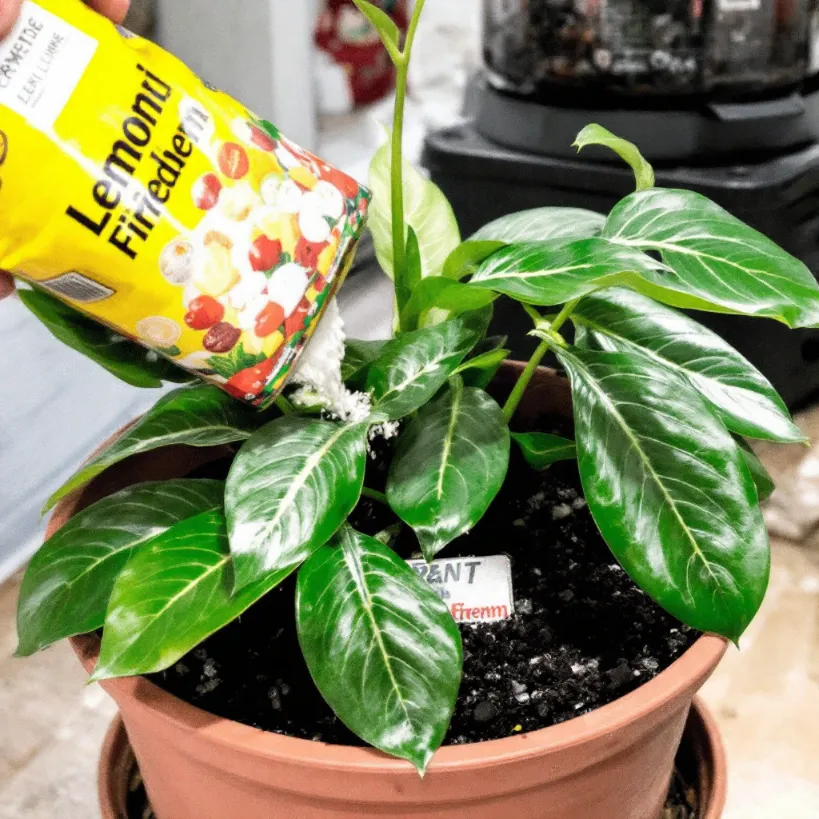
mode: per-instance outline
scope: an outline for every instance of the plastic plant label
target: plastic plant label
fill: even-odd
[[[457,622],[468,623],[495,622],[509,618],[515,611],[510,557],[503,555],[496,556],[439,559],[429,563],[423,560],[409,560],[409,565],[439,594],[449,607],[453,617]]]

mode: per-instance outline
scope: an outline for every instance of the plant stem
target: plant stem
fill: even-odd
[[[562,327],[570,317],[572,313],[580,301],[580,299],[576,299],[566,304],[550,326],[550,330],[553,334],[557,334]]]
[[[538,367],[550,348],[550,342],[543,341],[538,347],[529,362],[526,368],[518,380],[504,407],[503,411],[507,422],[511,421]]]
[[[362,490],[362,496],[376,501],[385,505],[388,505],[388,500],[385,494],[376,490],[370,489],[365,486]]]
[[[417,0],[408,31],[403,51],[397,61],[396,94],[392,136],[391,161],[391,206],[394,275],[396,288],[406,288],[407,266],[406,230],[404,214],[403,149],[404,116],[409,72],[412,50],[420,19],[426,0]],[[402,332],[400,314],[396,319],[398,332]]]
[[[541,362],[552,346],[556,343],[562,346],[566,346],[565,340],[559,335],[559,331],[568,320],[581,299],[576,299],[566,304],[549,327],[547,332],[550,338],[545,340],[539,345],[524,371],[518,380],[509,398],[504,407],[504,415],[507,421],[511,421],[521,402],[525,393]]]

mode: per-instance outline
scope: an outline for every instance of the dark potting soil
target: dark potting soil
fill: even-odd
[[[459,744],[495,739],[547,727],[595,710],[646,683],[676,660],[700,636],[664,612],[641,592],[615,561],[595,527],[582,495],[575,463],[562,463],[540,473],[530,469],[513,445],[509,475],[496,501],[472,533],[459,539],[442,554],[449,557],[506,554],[512,558],[516,614],[500,623],[461,626],[464,648],[464,679],[446,743]],[[362,744],[335,716],[314,685],[299,650],[294,617],[294,578],[290,579],[167,671],[151,677],[161,688],[211,713],[272,732],[336,744]],[[387,508],[364,499],[351,520],[358,529],[373,534],[396,522]],[[366,485],[380,489],[384,486],[387,444],[371,460]],[[413,535],[407,531],[393,547],[408,559],[418,547]],[[545,419],[537,426],[544,431],[571,434],[563,420]]]

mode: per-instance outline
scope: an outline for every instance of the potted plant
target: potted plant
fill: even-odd
[[[417,1],[406,38],[377,6],[357,0],[396,64],[398,87],[393,136],[373,159],[371,228],[381,266],[396,282],[395,336],[385,342],[340,342],[332,317],[325,318],[307,352],[308,386],[291,390],[270,410],[258,412],[209,385],[182,386],[99,450],[52,498],[50,536],[25,575],[19,607],[20,656],[69,637],[92,675],[116,699],[159,819],[368,816],[654,819],[660,814],[690,705],[731,641],[737,643],[762,602],[769,574],[769,548],[759,505],[772,483],[744,439],[805,440],[767,380],[726,343],[675,307],[753,315],[800,327],[819,324],[819,288],[805,265],[697,193],[654,188],[654,173],[635,147],[592,124],[578,136],[577,146],[607,145],[634,169],[637,189],[605,216],[576,209],[546,208],[499,219],[462,243],[451,209],[440,191],[403,160],[401,142],[408,67],[424,0]],[[487,337],[493,301],[514,298],[541,344],[528,364],[509,363],[502,339]],[[80,321],[33,290],[22,298],[78,349],[84,347]],[[93,353],[116,373],[124,356],[132,382],[140,360],[121,346]],[[566,376],[539,367],[550,351]]]

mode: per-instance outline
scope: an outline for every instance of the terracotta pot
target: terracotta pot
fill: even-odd
[[[714,718],[701,700],[697,699],[692,707],[677,760],[677,766],[685,771],[686,779],[698,795],[699,819],[718,819],[722,816],[726,799],[726,781],[727,769],[724,749]],[[100,759],[98,783],[102,819],[130,819],[127,810],[127,799],[136,767],[136,761],[121,719],[117,717],[112,723],[105,738]]]
[[[486,743],[442,748],[422,781],[411,766],[370,749],[334,746],[270,734],[214,716],[175,698],[143,678],[108,681],[102,686],[117,702],[158,819],[341,819],[365,815],[371,819],[511,819],[657,819],[664,803],[676,755],[695,694],[713,672],[728,646],[720,637],[704,636],[669,668],[636,691],[589,714],[551,728]],[[172,453],[155,452],[107,472],[85,493],[67,498],[56,510],[49,527],[52,533],[85,504],[131,481],[152,479],[166,473],[187,474],[194,460],[212,460],[218,453],[186,450]],[[523,413],[570,412],[570,395],[566,381],[544,369],[527,394]],[[74,649],[90,672],[98,656],[99,640],[93,635],[73,640]],[[498,393],[508,389],[518,368],[508,364],[497,380]]]

